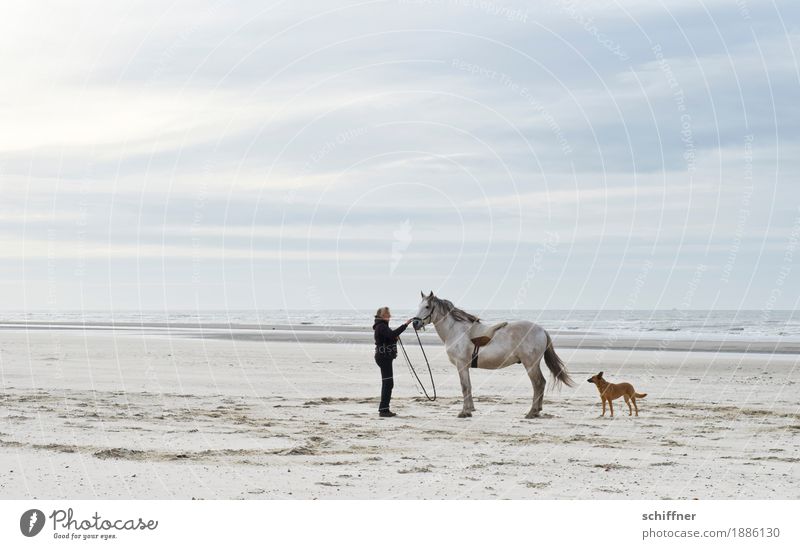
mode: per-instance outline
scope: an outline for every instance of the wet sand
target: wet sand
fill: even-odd
[[[84,323],[9,322],[0,322],[0,331],[7,330],[49,331],[106,332],[227,340],[234,341],[316,343],[357,344],[370,344],[373,340],[372,330],[367,327],[289,324],[153,323],[144,325],[130,322],[105,323],[91,322]],[[656,333],[642,337],[623,336],[581,331],[548,330],[557,346],[563,348],[599,350],[605,349],[659,351],[679,351],[732,353],[800,354],[800,341],[786,338],[744,337],[740,335],[727,338],[705,338],[676,333]],[[419,332],[421,341],[427,346],[441,346],[442,342],[431,327]],[[416,341],[412,331],[405,333],[404,339],[415,345]]]

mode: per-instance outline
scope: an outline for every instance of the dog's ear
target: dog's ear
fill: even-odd
[[[598,378],[602,378],[603,377],[603,373],[601,370],[597,376]]]

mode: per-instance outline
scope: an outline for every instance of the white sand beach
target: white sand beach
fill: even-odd
[[[457,419],[461,398],[457,375],[438,345],[428,347],[440,399],[430,403],[421,397],[402,359],[395,362],[396,385],[392,404],[399,417],[379,420],[376,412],[380,382],[370,343],[271,330],[233,338],[188,329],[179,334],[157,329],[99,329],[8,326],[0,331],[0,497],[7,498],[682,498],[800,498],[800,370],[800,356],[792,353],[742,353],[720,344],[715,351],[631,350],[616,342],[575,349],[567,338],[555,336],[556,347],[578,385],[552,392],[549,380],[542,418],[523,420],[530,406],[531,386],[521,366],[471,373],[477,411],[472,419]],[[640,401],[640,417],[630,417],[622,400],[616,401],[616,418],[601,418],[597,389],[585,379],[601,369],[610,381],[627,381],[649,396]]]

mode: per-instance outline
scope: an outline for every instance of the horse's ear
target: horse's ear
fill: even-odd
[[[426,297],[423,291],[420,291],[421,298],[425,299],[424,298]]]
[[[430,298],[434,297],[433,291],[431,289],[429,297],[432,297]]]

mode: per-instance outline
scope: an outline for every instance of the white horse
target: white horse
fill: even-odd
[[[520,363],[524,365],[533,386],[533,401],[531,409],[525,417],[529,419],[537,417],[541,411],[546,380],[540,368],[540,360],[544,359],[556,382],[574,387],[574,383],[554,349],[549,335],[541,326],[529,321],[513,321],[486,330],[478,318],[454,306],[452,302],[434,296],[432,291],[428,296],[421,292],[422,300],[414,320],[414,329],[419,329],[429,323],[433,324],[444,345],[449,359],[458,369],[463,396],[463,407],[458,418],[471,417],[474,409],[470,378],[470,368],[474,346],[470,337],[481,331],[490,334],[491,340],[481,348],[478,356],[477,367],[483,369],[497,369]]]

